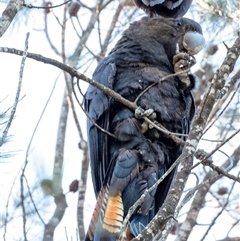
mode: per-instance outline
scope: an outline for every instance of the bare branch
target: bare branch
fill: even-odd
[[[52,49],[57,55],[60,55],[60,53],[57,49],[53,44],[49,36],[48,31],[47,15],[48,14],[44,13],[44,30],[43,30],[45,34],[46,38]]]
[[[128,0],[123,0],[125,1],[119,1],[119,4],[116,10],[114,16],[113,14],[113,18],[110,26],[108,30],[107,34],[103,43],[101,47],[101,50],[98,56],[100,56],[100,58],[104,57],[106,53],[107,49],[107,47],[109,44],[109,42],[111,38],[113,32],[116,26],[116,24],[120,15],[125,4]]]
[[[224,95],[230,91],[230,89],[233,89],[236,84],[236,83],[240,81],[240,70],[239,70],[223,88],[220,92],[219,94],[219,98],[223,98]]]
[[[45,7],[47,6],[34,6],[31,4],[25,4],[24,2],[23,6],[24,6],[31,9],[31,8],[42,9],[48,9],[57,8],[67,4],[68,3],[72,1],[73,0],[69,0],[65,2],[62,3],[62,4],[51,6],[53,5],[49,6]]]
[[[43,241],[52,241],[53,239],[53,235],[54,231],[59,223],[62,219],[64,214],[67,207],[66,199],[64,194],[63,193],[59,193],[54,197],[54,201],[56,205],[56,208],[54,213],[48,224],[45,225],[44,232],[44,236]]]
[[[209,164],[207,162],[209,157],[210,157],[217,151],[225,144],[229,142],[228,141],[238,134],[240,131],[240,129],[239,129],[235,132],[229,137],[224,141],[221,143],[209,153],[207,155],[205,152],[205,155],[201,157],[201,161],[201,162],[196,163],[191,169],[191,170],[193,169],[201,163],[205,165]],[[197,152],[195,156],[198,158],[200,157],[198,154]],[[203,153],[202,151],[201,154]]]
[[[220,211],[212,221],[212,222],[208,227],[201,240],[199,241],[204,241],[208,233],[212,227],[215,223],[216,221],[225,209],[227,207],[229,200],[230,194],[231,194],[234,187],[236,183],[234,181],[231,188],[231,189],[227,198],[226,203],[225,203]]]
[[[220,176],[217,172],[213,171],[209,171],[205,176],[203,181],[204,185],[197,192],[194,198],[189,211],[185,220],[182,225],[178,234],[178,237],[174,240],[177,241],[186,241],[188,238],[193,228],[197,223],[197,219],[200,211],[204,204],[206,195],[209,191],[211,186],[218,180],[223,176],[221,174]],[[225,169],[229,167],[230,164],[232,167],[236,166],[239,160],[240,152],[240,146],[237,147],[231,157],[234,163],[231,165],[230,157],[220,168]]]
[[[11,111],[10,117],[8,121],[7,125],[2,134],[2,136],[0,139],[0,146],[2,146],[8,133],[10,127],[16,111],[17,106],[19,102],[20,95],[22,82],[23,74],[25,63],[27,57],[28,45],[29,33],[27,33],[25,43],[25,50],[23,53],[23,55],[20,69],[19,78],[18,86],[17,91],[15,98],[14,104]]]
[[[220,167],[213,164],[212,161],[209,161],[206,159],[208,155],[205,154],[206,157],[204,157],[204,161],[202,163],[205,165],[210,167],[219,174],[223,175],[224,176],[228,177],[228,178],[240,183],[240,178],[237,177],[228,173],[228,170],[226,170],[226,171],[221,168]],[[198,158],[198,157],[200,150],[197,151],[195,156]]]
[[[38,211],[38,210],[32,196],[32,191],[31,193],[30,187],[28,183],[28,181],[25,175],[23,177],[25,180],[27,186],[30,199],[33,205],[35,211],[40,220],[41,220],[42,224],[46,225],[45,224],[45,223],[42,218]]]
[[[25,166],[22,170],[22,173],[20,177],[20,181],[21,189],[20,187],[21,197],[22,216],[23,220],[23,231],[24,241],[27,241],[27,237],[26,224],[27,221],[26,216],[26,211],[24,201],[25,203],[24,190],[23,178],[24,176],[25,168],[27,164],[26,160],[25,162]],[[14,114],[16,110],[16,108],[18,101],[20,93],[22,80],[23,72],[27,55],[28,45],[29,33],[27,33],[25,43],[25,50],[23,56],[21,65],[20,70],[19,84],[15,101],[15,105],[14,103],[15,108],[12,109],[11,118],[13,119]],[[11,124],[12,119],[10,122],[9,128]],[[7,134],[7,131],[6,132]]]

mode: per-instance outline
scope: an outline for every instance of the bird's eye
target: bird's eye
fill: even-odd
[[[177,22],[177,26],[182,26],[182,23],[179,19]]]

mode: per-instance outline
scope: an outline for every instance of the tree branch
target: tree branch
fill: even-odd
[[[214,171],[209,171],[205,176],[203,180],[203,183],[208,182],[198,190],[194,198],[185,220],[182,225],[178,234],[178,237],[174,240],[177,241],[186,241],[188,238],[192,230],[197,223],[197,219],[200,211],[204,205],[206,196],[209,191],[211,186],[218,180],[223,177],[223,176]],[[230,158],[226,161],[225,162],[220,168],[225,169],[229,167],[230,164],[232,167],[236,166],[239,161],[240,151],[240,146],[238,146],[233,153],[231,157],[233,161],[233,163],[231,163]]]
[[[0,37],[2,37],[5,32],[10,25],[14,18],[17,13],[23,5],[24,0],[10,0],[5,10],[3,11],[2,16],[0,19]]]
[[[20,69],[19,78],[18,86],[17,91],[15,98],[15,99],[11,112],[10,117],[7,124],[5,129],[4,130],[0,139],[0,145],[1,147],[6,138],[10,127],[13,119],[15,115],[16,109],[19,101],[21,90],[22,81],[24,68],[26,59],[27,57],[28,45],[29,33],[27,33],[25,43],[25,50],[22,55],[23,55]]]

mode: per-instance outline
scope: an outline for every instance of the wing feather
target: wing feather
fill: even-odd
[[[91,120],[87,119],[88,144],[89,148],[91,170],[93,183],[95,194],[97,196],[102,186],[107,170],[110,165],[109,160],[109,136],[93,124],[93,121],[105,130],[109,131],[110,115],[109,109],[111,98],[96,88],[90,85],[85,95],[84,105],[86,110],[90,116]],[[109,58],[104,58],[99,64],[93,75],[93,80],[110,88],[112,88],[116,72],[116,66],[114,62]]]

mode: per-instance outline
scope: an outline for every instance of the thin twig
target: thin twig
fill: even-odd
[[[2,134],[2,136],[0,140],[0,145],[1,147],[5,140],[5,137],[6,139],[10,127],[15,115],[20,96],[22,83],[23,75],[24,68],[26,59],[27,57],[28,45],[28,41],[30,33],[27,33],[25,43],[25,50],[23,53],[23,55],[20,69],[19,78],[18,86],[13,107],[11,111],[10,117],[6,126]]]
[[[204,234],[201,240],[199,241],[204,241],[205,238],[212,227],[215,223],[216,221],[225,209],[228,204],[230,196],[231,193],[236,183],[237,182],[233,182],[233,184],[230,191],[225,204],[223,206],[221,210],[212,221],[212,222],[208,227],[208,228]]]
[[[37,215],[41,221],[44,226],[45,224],[45,223],[38,211],[38,210],[34,201],[32,195],[29,184],[28,185],[28,181],[25,175],[23,177],[25,180],[27,187],[30,199],[33,205],[35,211]]]
[[[20,177],[20,182],[21,186],[20,190],[21,194],[21,205],[22,209],[23,227],[23,231],[24,241],[27,241],[27,237],[26,222],[27,222],[26,215],[26,210],[24,202],[25,202],[24,191],[23,179],[24,175],[24,171],[25,169],[23,167],[22,173]],[[22,60],[20,70],[19,82],[19,86],[17,92],[17,96],[15,100],[15,106],[17,106],[16,101],[17,103],[19,98],[21,86],[23,74],[24,69],[25,65],[25,61],[27,56],[28,46],[28,42],[30,33],[28,32],[26,35],[25,45],[25,49]],[[15,108],[12,109],[15,109],[14,112],[14,114],[16,110]],[[12,117],[12,114],[11,115]]]
[[[233,133],[233,134],[220,144],[213,150],[208,154],[203,157],[200,162],[199,162],[192,166],[191,170],[198,166],[198,165],[202,163],[203,165],[204,163],[205,162],[206,162],[210,156],[212,156],[215,152],[219,150],[219,148],[223,146],[224,144],[229,143],[227,142],[240,132],[240,129],[237,130],[237,131]],[[205,164],[206,166],[206,163]],[[230,179],[230,176],[229,177]]]
[[[218,119],[219,121],[219,119],[225,111],[232,101],[235,95],[236,94],[239,87],[239,84],[238,86],[233,93],[228,102],[222,110],[214,120],[214,121],[211,122],[211,123],[206,129],[203,133],[203,135],[215,124]],[[217,111],[215,110],[211,112],[211,117],[210,115],[209,120],[212,120],[212,116],[215,116]],[[221,104],[220,106],[222,106]]]
[[[31,8],[42,9],[48,9],[57,8],[67,4],[68,3],[72,1],[73,0],[69,0],[65,2],[64,2],[61,4],[52,6],[52,5],[46,7],[44,6],[34,6],[31,4],[25,4],[24,2],[23,6],[24,6],[31,9]]]
[[[59,56],[60,56],[60,53],[54,45],[51,40],[49,36],[48,29],[47,15],[45,12],[44,17],[44,30],[43,30],[45,34],[47,40],[51,48],[55,53],[56,54]]]

